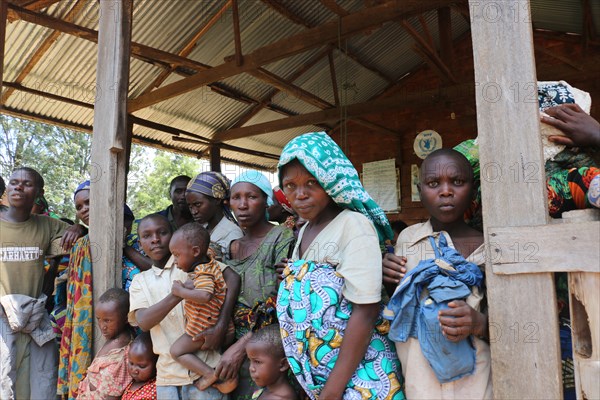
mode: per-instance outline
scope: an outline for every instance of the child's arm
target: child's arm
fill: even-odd
[[[203,289],[193,289],[178,280],[174,280],[172,288],[172,294],[181,298],[201,304],[209,302],[213,296],[213,292]]]
[[[367,350],[379,312],[380,303],[364,304],[360,304],[352,303],[352,312],[344,336],[337,361],[319,397],[320,400],[336,399],[341,399],[347,384],[356,370],[360,361],[364,356]]]
[[[477,311],[470,306],[463,300],[454,300],[447,304],[450,308],[439,311],[439,319],[443,334],[449,341],[457,342],[464,339],[470,335],[473,335],[481,338],[485,338],[489,337],[488,319],[486,315]]]
[[[145,271],[150,269],[152,267],[153,263],[149,257],[145,256],[130,246],[125,246],[123,251],[126,257],[130,259],[141,271]]]

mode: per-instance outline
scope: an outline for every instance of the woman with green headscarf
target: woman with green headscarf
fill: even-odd
[[[335,142],[324,132],[301,135],[284,146],[278,166],[280,185],[296,213],[308,221],[301,230],[278,292],[277,310],[285,351],[293,373],[310,398],[339,398],[404,399],[401,369],[393,345],[386,336],[389,325],[381,317],[381,303],[382,281],[380,246],[394,235],[384,213],[363,188],[355,168]]]

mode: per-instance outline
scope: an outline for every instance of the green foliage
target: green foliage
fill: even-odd
[[[0,115],[0,175],[7,181],[12,170],[18,166],[29,166],[39,171],[45,179],[45,196],[52,210],[61,217],[75,219],[75,213],[72,194],[78,184],[89,178],[89,170],[91,155],[91,136],[71,130],[26,120]],[[130,168],[128,176],[127,203],[132,209],[137,218],[164,209],[171,203],[168,191],[168,186],[171,179],[178,175],[187,175],[192,177],[202,171],[202,161],[189,157],[152,149],[134,144],[130,156]]]

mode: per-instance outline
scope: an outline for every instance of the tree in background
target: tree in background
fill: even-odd
[[[53,211],[60,216],[74,219],[75,213],[73,202],[73,192],[79,183],[89,178],[89,171],[91,155],[91,136],[80,132],[32,121],[0,115],[0,174],[6,181],[14,168],[18,166],[29,166],[39,171],[45,179],[45,196]],[[197,159],[133,144],[130,156],[130,169],[128,175],[128,184],[127,203],[138,218],[165,208],[170,204],[168,186],[171,179],[178,175],[188,175],[192,177],[207,168],[208,163]]]

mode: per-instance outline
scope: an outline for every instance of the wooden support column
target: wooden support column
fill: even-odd
[[[210,165],[211,171],[217,172],[221,172],[221,163],[220,150],[220,146],[218,145],[212,145],[210,148]]]
[[[91,182],[90,239],[92,244],[93,278],[93,292],[94,304],[98,304],[98,299],[108,288],[121,287],[121,277],[120,270],[123,242],[123,211],[125,192],[128,124],[126,111],[129,76],[130,45],[132,21],[132,0],[101,0],[98,43],[97,88],[93,128],[90,178]],[[97,324],[95,322],[94,337],[94,352],[99,350],[103,341]]]
[[[515,1],[470,0],[471,22],[475,73],[477,116],[480,151],[482,202],[484,206],[485,238],[488,254],[486,270],[494,399],[561,399],[562,395],[557,307],[552,273],[505,275],[494,274],[491,261],[498,255],[491,248],[495,238],[489,234],[491,228],[545,225],[548,218],[544,165],[539,130],[539,116],[536,92],[536,76],[529,2]],[[531,244],[535,246],[540,239],[534,236],[525,241],[515,241],[514,247],[519,254],[526,252]]]
[[[2,92],[3,88],[2,81],[3,83],[4,60],[6,33],[7,20],[8,0],[0,0],[0,99],[2,96]],[[3,107],[3,102],[0,102],[0,107]]]

